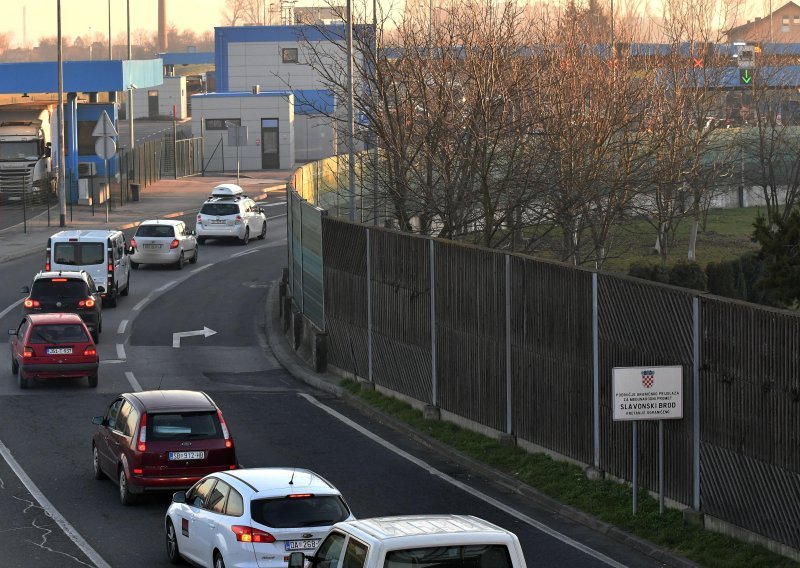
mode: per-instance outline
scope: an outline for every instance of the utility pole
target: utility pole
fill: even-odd
[[[112,47],[111,24],[111,0],[108,0],[108,59],[111,60],[113,59],[112,54]]]
[[[66,195],[65,172],[64,123],[63,70],[61,19],[61,0],[57,0],[57,21],[58,83],[58,120],[59,124],[58,137],[58,147],[59,157],[58,172],[59,206],[59,227],[65,227],[66,223]]]
[[[354,95],[353,72],[353,47],[352,0],[347,0],[346,10],[347,12],[347,51],[348,63],[347,67],[348,79],[348,147],[349,187],[349,221],[355,221],[355,160],[354,137],[355,133],[354,114]]]
[[[132,152],[134,148],[134,130],[133,107],[133,85],[129,85],[128,94],[128,107],[127,111],[129,124],[129,151]],[[130,0],[127,0],[127,57],[128,61],[132,61],[132,52],[130,30]]]

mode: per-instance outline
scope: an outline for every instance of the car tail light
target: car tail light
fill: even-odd
[[[130,242],[130,246],[134,248],[137,248],[138,246],[135,240],[135,238],[131,238]]]
[[[51,268],[50,257],[51,250],[49,246],[46,251],[45,267],[45,271],[50,271]],[[49,245],[49,241],[48,244]]]
[[[179,245],[179,240],[177,239],[173,239],[173,240],[170,244],[170,249],[174,249],[178,247]]]
[[[51,279],[51,282],[67,282],[67,279],[65,278],[55,278]]]
[[[25,347],[23,351],[23,357],[26,358],[30,358],[34,356],[34,354],[33,349],[29,347]]]
[[[243,220],[241,216],[239,215],[237,215],[235,219],[235,223],[237,224],[241,224]]]
[[[108,282],[107,291],[110,293],[112,290],[112,286],[114,281],[113,272],[114,274],[113,254],[113,250],[109,248],[108,253]]]
[[[77,306],[82,307],[91,308],[95,306],[95,300],[91,298],[87,298],[89,299],[79,301]]]
[[[293,494],[287,495],[287,498],[310,498],[314,496],[314,494],[306,493],[302,494]]]
[[[142,475],[143,471],[143,469],[135,468],[132,470],[134,475]]]
[[[146,451],[146,428],[147,414],[146,412],[142,414],[137,445],[137,450],[141,452]]]
[[[225,444],[226,448],[231,448],[233,445],[226,423],[221,412],[221,410],[217,409],[218,418],[222,429],[224,440],[225,438]]]
[[[86,356],[93,356],[97,354],[96,349],[95,347],[89,347],[85,348],[83,355]]]
[[[275,537],[267,532],[247,526],[239,525],[235,525],[230,528],[236,535],[236,540],[240,542],[267,543],[275,542]]]
[[[31,299],[29,298],[24,300],[24,307],[27,308],[33,308],[40,307],[40,302],[37,300]]]

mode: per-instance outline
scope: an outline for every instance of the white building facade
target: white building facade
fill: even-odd
[[[133,89],[133,115],[135,119],[146,118],[156,118],[173,117],[173,110],[178,121],[187,118],[187,101],[186,78],[182,76],[164,76],[162,85],[148,88]]]

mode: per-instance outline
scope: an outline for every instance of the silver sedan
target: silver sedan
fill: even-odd
[[[187,228],[184,222],[176,220],[146,220],[139,225],[134,235],[131,239],[129,252],[132,268],[137,269],[139,265],[146,264],[174,265],[177,269],[181,269],[186,262],[197,263],[199,251],[195,232]]]

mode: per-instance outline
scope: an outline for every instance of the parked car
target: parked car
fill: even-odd
[[[245,469],[215,473],[201,480],[188,491],[175,493],[165,516],[166,547],[168,559],[174,564],[186,559],[199,566],[222,568],[226,566],[246,566],[262,568],[285,567],[287,554],[294,550],[314,550],[331,526],[338,522],[354,518],[340,492],[327,480],[307,469],[274,467]]]
[[[47,314],[27,314],[17,328],[8,330],[10,336],[11,364],[12,374],[17,375],[20,388],[30,388],[32,379],[78,378],[87,377],[89,387],[97,387],[99,362],[96,346],[86,325],[78,315],[65,313],[51,313]]]
[[[221,411],[211,398],[205,392],[182,390],[156,390],[121,394],[109,406],[103,415],[94,417],[92,421],[96,426],[92,439],[93,467],[95,479],[110,478],[118,482],[119,498],[123,505],[133,504],[139,495],[147,491],[185,489],[210,473],[238,468],[233,440]]]
[[[462,515],[414,515],[406,516],[382,517],[341,522],[335,525],[308,560],[302,552],[291,552],[287,568],[302,568],[307,565],[315,568],[345,566],[349,568],[410,568],[419,566],[464,568],[468,567],[525,568],[526,564],[518,538],[511,532],[477,517]]]
[[[56,271],[51,272],[40,272],[36,274],[30,287],[26,286],[20,291],[28,296],[22,302],[22,315],[28,314],[51,313],[57,312],[64,313],[75,313],[79,315],[88,328],[95,343],[99,343],[99,335],[102,330],[102,297],[90,275],[84,271]]]
[[[253,235],[261,239],[265,239],[267,228],[267,219],[263,209],[256,204],[253,200],[244,195],[241,187],[235,184],[221,184],[213,189],[211,196],[204,202],[197,217],[196,224],[197,241],[202,244],[207,238],[236,238],[245,246]]]
[[[177,269],[181,269],[187,261],[197,264],[199,251],[194,231],[187,228],[184,222],[175,220],[146,220],[140,224],[130,242],[129,254],[132,268],[136,269],[143,264],[151,264],[174,265]]]

